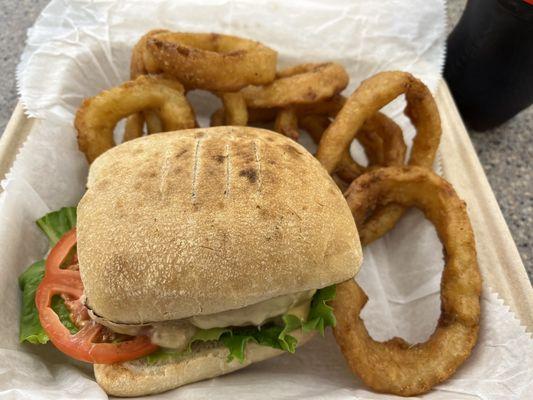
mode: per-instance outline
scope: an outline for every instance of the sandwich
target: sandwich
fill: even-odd
[[[97,158],[90,168],[86,192],[77,207],[77,227],[58,240],[46,262],[46,271],[37,291],[35,302],[42,328],[54,345],[71,357],[94,363],[95,378],[107,393],[119,396],[135,396],[161,392],[193,382],[225,374],[285,352],[291,353],[315,335],[336,322],[328,302],[334,298],[335,284],[354,278],[362,259],[358,234],[349,208],[338,187],[314,157],[299,144],[281,135],[262,129],[246,127],[216,127],[150,135],[118,145]],[[51,328],[49,309],[65,324],[52,298],[59,294],[77,332]],[[80,282],[71,284],[75,289],[61,293],[61,285],[51,283],[53,276],[79,276]],[[63,249],[61,273],[51,273],[58,246]],[[89,337],[88,346],[64,344],[77,336]]]

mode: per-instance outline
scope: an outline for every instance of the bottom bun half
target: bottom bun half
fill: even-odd
[[[166,391],[191,383],[226,374],[243,368],[253,363],[265,360],[283,354],[284,351],[252,343],[249,343],[246,348],[246,356],[243,364],[236,360],[227,363],[229,352],[223,345],[208,345],[200,346],[191,353],[175,361],[165,363],[150,365],[142,361],[136,361],[117,364],[94,364],[94,371],[97,382],[108,394],[123,397],[131,397],[158,393]],[[310,340],[314,334],[297,331],[290,334],[298,340],[298,347]]]

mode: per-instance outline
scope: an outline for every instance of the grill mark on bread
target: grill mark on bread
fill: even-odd
[[[202,137],[200,137],[196,140],[195,149],[195,156],[193,165],[192,182],[192,188],[191,193],[192,203],[195,204],[197,200],[197,189],[198,181],[197,183],[198,177],[198,173],[200,161],[200,148]]]
[[[246,144],[242,146],[242,148],[238,155],[240,164],[240,170],[238,176],[243,178],[247,180],[249,184],[256,186],[256,190],[259,177],[259,172],[257,168],[258,161],[256,151],[256,145],[255,140],[250,140],[245,142]],[[247,188],[243,190],[249,191],[251,189]]]
[[[257,168],[257,193],[260,194],[261,190],[262,179],[261,172],[261,160],[260,156],[259,143],[260,143],[257,139],[253,139],[253,146],[254,154]]]
[[[247,178],[249,182],[253,184],[254,183],[257,181],[257,172],[252,168],[248,168],[240,171],[239,176]]]
[[[222,164],[226,159],[226,155],[217,155],[213,158],[215,159],[217,163]]]
[[[226,143],[225,147],[226,169],[226,175],[225,186],[224,195],[225,197],[229,197],[230,193],[231,181],[231,163],[230,148],[230,144]]]
[[[175,158],[178,159],[182,156],[187,153],[188,149],[184,149],[180,150],[177,154],[176,152]]]

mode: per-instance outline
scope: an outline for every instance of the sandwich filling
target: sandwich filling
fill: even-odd
[[[229,351],[228,362],[235,359],[242,363],[245,358],[246,343],[251,342],[293,353],[297,345],[297,339],[289,333],[299,329],[305,333],[317,331],[323,335],[326,327],[335,325],[335,319],[332,308],[327,303],[335,297],[335,285],[320,289],[302,292],[286,296],[282,296],[244,308],[262,310],[262,317],[255,320],[261,322],[257,325],[251,324],[240,326],[235,326],[226,319],[218,319],[217,322],[230,325],[213,327],[206,329],[199,328],[191,323],[192,318],[187,321],[168,322],[153,328],[150,334],[153,343],[157,343],[161,348],[144,358],[148,364],[171,362],[189,353],[204,342],[212,342],[219,345],[224,345]],[[277,303],[285,306],[274,313],[265,312],[269,307]],[[247,309],[242,316],[246,316],[251,310]],[[232,321],[242,321],[245,319],[236,319]],[[232,310],[235,314],[239,310]],[[179,324],[178,330],[175,324]]]
[[[224,345],[228,351],[228,362],[233,360],[244,361],[247,342],[294,353],[298,340],[289,333],[298,330],[305,332],[319,331],[323,336],[326,327],[336,325],[332,307],[326,304],[335,297],[335,285],[315,290],[308,290],[276,297],[240,308],[207,315],[198,315],[183,319],[140,325],[114,323],[96,315],[85,304],[76,250],[76,209],[71,207],[47,214],[36,223],[48,237],[52,248],[46,260],[34,263],[19,277],[19,284],[23,293],[22,312],[20,324],[20,340],[36,344],[43,344],[51,340],[58,349],[78,360],[100,364],[109,364],[137,359],[141,359],[148,363],[161,363],[170,362],[191,352],[199,345]]]
[[[159,322],[148,324],[122,324],[113,322],[98,316],[89,309],[89,315],[97,322],[117,333],[133,336],[144,334],[150,337],[152,343],[162,347],[178,350],[186,350],[191,340],[198,331],[213,329],[232,327],[255,326],[259,327],[280,318],[285,314],[295,315],[302,320],[306,320],[311,306],[311,299],[317,290],[309,290],[276,297],[238,309],[229,310],[218,313],[193,316],[189,318],[179,320]]]

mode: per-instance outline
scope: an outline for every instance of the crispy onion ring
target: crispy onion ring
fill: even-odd
[[[247,108],[241,93],[234,91],[248,85],[268,83],[274,79],[277,59],[277,53],[257,42],[226,35],[181,33],[175,33],[165,30],[153,30],[144,35],[134,47],[130,67],[130,74],[133,79],[141,74],[169,71],[173,77],[185,83],[187,89],[205,89],[213,92],[222,100],[225,112],[223,125],[247,126]],[[139,130],[140,120],[146,121],[148,133],[155,133],[163,131],[162,123],[153,111],[144,111],[142,116],[132,115],[126,126],[125,137],[139,137],[143,130]],[[232,72],[232,77],[226,76],[222,82],[220,78],[232,68],[240,68]],[[168,58],[170,52],[177,52],[172,59]],[[155,56],[149,47],[158,49]],[[154,42],[149,45],[151,38]]]
[[[154,60],[146,49],[147,39],[158,33],[169,32],[161,29],[156,29],[148,32],[144,35],[141,38],[133,48],[130,65],[130,79],[134,79],[142,75],[161,72],[158,68]],[[124,134],[124,141],[130,140],[142,136],[145,122],[147,126],[147,132],[152,133],[161,132],[162,128],[162,124],[156,114],[151,111],[145,111],[143,112],[130,115],[126,120],[126,124]]]
[[[376,114],[380,109],[400,95],[405,93],[407,102],[406,113],[411,120],[417,131],[409,164],[431,167],[433,163],[440,140],[441,130],[439,113],[434,100],[426,86],[420,81],[408,73],[396,71],[379,73],[364,81],[360,86],[350,97],[340,111],[334,121],[324,134],[321,140],[317,156],[327,170],[332,172],[341,159],[342,154],[349,145],[355,134],[368,118]]]
[[[232,92],[237,91],[248,85],[260,85],[269,83],[274,80],[278,53],[258,42],[233,36],[216,34],[167,32],[155,33],[146,39],[147,52],[159,69],[175,77],[188,88],[195,88],[215,91]]]
[[[296,104],[292,106],[295,110],[298,116],[301,117],[312,115],[316,115],[334,117],[336,116],[346,101],[345,97],[339,94],[336,94],[332,98],[312,103],[300,104]],[[249,118],[250,122],[268,122],[274,120],[281,109],[278,107],[271,107],[267,108],[248,108]]]
[[[217,95],[221,100],[223,104],[223,125],[246,126],[248,122],[248,112],[246,104],[244,98],[240,92],[226,92],[222,93],[217,93]]]
[[[157,73],[161,72],[152,56],[146,49],[148,39],[157,34],[168,32],[167,30],[159,29],[148,31],[144,36],[142,36],[133,48],[130,65],[130,78],[134,79],[141,75]]]
[[[275,120],[280,110],[279,108],[248,108],[248,117],[249,123],[267,123]]]
[[[303,64],[291,67],[283,70],[278,73],[275,81],[268,85],[264,86],[250,86],[243,89],[242,92],[249,108],[260,108],[285,107],[297,104],[315,103],[325,99],[330,98],[341,91],[347,86],[349,78],[345,70],[341,65],[334,63],[322,63],[318,64]]]
[[[130,140],[141,136],[145,133],[143,132],[145,122],[148,134],[158,133],[164,131],[163,123],[156,112],[151,110],[145,110],[141,112],[133,114],[126,118],[126,122],[124,136],[124,141]],[[176,80],[162,74],[160,82],[166,84],[171,88],[182,92],[184,91],[183,86]]]
[[[305,104],[300,104],[295,107],[299,116],[308,115],[326,115],[330,117],[334,118],[346,103],[346,97],[340,94],[337,94],[332,97],[321,101]]]
[[[132,81],[127,82],[117,87],[102,92],[96,96],[85,100],[77,112],[75,120],[75,126],[77,130],[79,147],[85,154],[87,159],[90,163],[101,154],[115,145],[113,138],[113,131],[118,121],[128,115],[149,109],[154,110],[162,121],[164,130],[168,131],[192,128],[196,125],[194,113],[190,107],[184,95],[184,88],[176,81],[169,81],[163,77],[143,75]]]
[[[311,137],[316,144],[318,144],[323,133],[331,123],[331,121],[329,117],[325,115],[305,115],[298,120],[299,124],[303,130],[305,130]],[[348,147],[343,155],[338,167],[336,168],[334,176],[338,178],[335,182],[339,183],[345,180],[339,177],[342,176],[340,175],[354,177],[350,181],[364,173],[365,168],[352,158]],[[359,135],[357,139],[361,139]]]
[[[221,126],[225,125],[242,126],[246,126],[248,122],[248,112],[241,94],[239,93],[232,93],[229,92],[225,93],[216,94],[222,99],[223,107],[218,109],[211,115],[210,122],[210,126]]]
[[[298,123],[298,118],[296,113],[294,109],[289,107],[290,108],[285,108],[279,111],[275,119],[274,126],[274,131],[282,134],[294,140],[294,141],[298,141],[299,136]]]
[[[126,123],[124,132],[123,141],[124,142],[143,136],[144,121],[144,117],[142,113],[133,114],[126,118]]]
[[[143,113],[146,124],[148,134],[163,132],[164,130],[163,124],[161,120],[158,116],[156,112],[150,111],[143,111]]]
[[[223,126],[225,123],[224,109],[223,108],[219,108],[214,112],[213,113],[210,118],[210,126],[212,127],[219,126]]]
[[[343,152],[341,160],[335,171],[344,181],[350,182],[372,167],[383,166],[403,165],[405,159],[406,147],[401,129],[398,125],[384,114],[379,112],[367,119],[356,135],[356,140],[358,140],[362,146],[368,159],[368,167],[362,166],[352,159],[348,148]],[[319,143],[323,133],[330,124],[330,119],[326,116],[316,115],[302,116],[298,122],[303,129],[307,131],[316,143]]]
[[[410,158],[408,164],[431,168],[440,142],[441,130],[440,118],[436,104],[431,94],[425,85],[409,73],[393,71],[380,73],[362,82],[360,86],[349,98],[333,122],[323,135],[317,151],[317,157],[329,172],[334,171],[354,136],[365,121],[398,96],[404,93],[407,101],[405,112],[415,127],[417,132],[414,140]],[[394,227],[406,209],[396,204],[390,204],[382,208],[376,210],[373,215],[359,230],[361,243],[365,245],[382,236]]]
[[[371,167],[382,166],[403,165],[405,160],[406,147],[401,129],[395,122],[382,113],[378,113],[365,122],[357,134],[358,140],[363,146]],[[290,137],[297,137],[290,132],[295,132],[294,127],[299,125],[313,137],[314,141],[318,144],[323,133],[331,123],[329,117],[335,117],[347,100],[343,95],[336,95],[331,98],[319,102],[292,106],[297,118],[296,125],[294,120],[290,123],[289,135],[282,129],[273,129]],[[348,147],[343,154],[336,172],[342,180],[350,182],[366,171],[366,167],[358,164],[351,158]],[[284,110],[277,108],[248,108],[248,115],[250,123],[265,123],[283,117],[279,114]]]
[[[383,113],[378,112],[373,116],[367,119],[356,136],[363,147],[368,160],[368,167],[404,165],[405,160],[405,156],[407,148],[403,138],[403,133],[400,127],[392,120]],[[350,174],[348,169],[345,174],[341,169],[338,174],[346,181],[351,181],[359,175]]]
[[[373,170],[363,175],[353,182],[345,194],[357,225],[360,226],[368,212],[375,206],[396,203],[408,207],[419,207],[434,225],[444,246],[445,262],[441,285],[441,315],[435,331],[425,343],[412,345],[397,337],[385,342],[378,342],[372,339],[359,315],[367,300],[365,293],[353,280],[337,285],[337,293],[333,305],[337,323],[333,333],[352,371],[360,377],[364,383],[377,391],[405,396],[415,395],[427,392],[436,384],[445,380],[468,358],[477,340],[480,318],[481,278],[477,262],[474,237],[464,202],[458,197],[450,184],[432,172],[423,167],[390,167]]]

